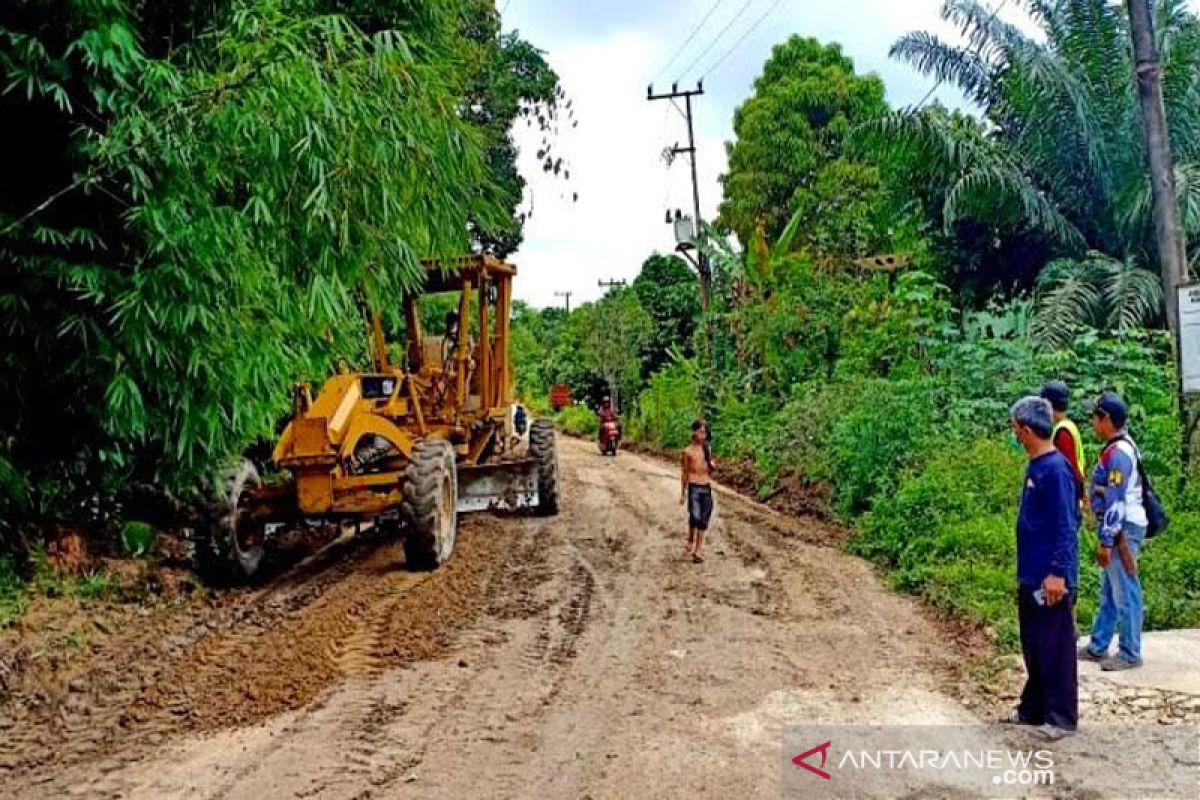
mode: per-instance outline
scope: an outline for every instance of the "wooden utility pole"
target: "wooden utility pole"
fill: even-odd
[[[696,150],[694,135],[692,104],[692,97],[705,94],[702,81],[698,81],[695,89],[679,91],[677,84],[673,84],[670,92],[655,94],[652,85],[647,87],[647,101],[684,99],[685,105],[683,112],[687,123],[688,139],[688,147],[672,146],[671,153],[676,155],[685,153],[689,155],[693,193],[694,211],[694,228],[693,243],[697,252],[696,258],[693,262],[699,276],[701,305],[703,311],[707,312],[711,295],[711,271],[707,259],[698,246],[701,222],[700,204],[697,169]],[[683,249],[684,255],[690,255]]]
[[[1137,79],[1152,187],[1157,247],[1168,327],[1178,343],[1179,324],[1178,313],[1178,288],[1185,274],[1186,254],[1183,234],[1179,219],[1172,152],[1162,90],[1162,70],[1153,25],[1153,14],[1150,0],[1127,0]]]
[[[564,298],[565,302],[565,312],[569,315],[571,309],[570,305],[571,297],[573,293],[572,291],[557,291],[553,293],[555,296]]]
[[[598,280],[598,286],[601,288],[605,288],[610,290],[614,288],[624,288],[627,284],[626,280],[622,279],[611,279],[609,280]]]

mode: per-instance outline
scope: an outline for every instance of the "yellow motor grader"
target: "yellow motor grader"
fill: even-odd
[[[446,263],[425,261],[425,285],[402,299],[407,341],[403,358],[393,362],[377,310],[370,313],[372,371],[338,373],[327,379],[315,398],[308,383],[294,388],[292,415],[270,457],[283,479],[264,483],[253,463],[245,461],[221,482],[201,516],[195,535],[197,568],[210,579],[247,579],[258,570],[272,533],[301,523],[370,522],[402,533],[407,566],[413,569],[434,569],[453,555],[459,511],[530,508],[544,516],[558,512],[558,468],[553,425],[547,420],[532,420],[524,407],[514,401],[508,349],[514,266],[482,254]],[[428,335],[423,331],[419,303],[423,295],[456,293],[456,310],[447,313],[445,335]]]

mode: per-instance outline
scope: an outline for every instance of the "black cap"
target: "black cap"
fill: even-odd
[[[1117,428],[1123,428],[1127,422],[1128,410],[1126,404],[1119,394],[1114,391],[1104,391],[1096,401],[1093,408],[1093,414],[1102,413],[1110,418]]]
[[[1070,398],[1070,390],[1066,383],[1060,380],[1053,380],[1046,383],[1042,388],[1039,395],[1050,402],[1054,411],[1062,413],[1066,412],[1069,406]]]

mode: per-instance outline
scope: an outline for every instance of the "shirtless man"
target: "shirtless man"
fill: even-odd
[[[690,555],[694,563],[703,563],[701,552],[713,507],[713,500],[711,486],[713,464],[706,448],[707,434],[707,424],[700,420],[693,422],[691,443],[683,452],[682,461],[680,505],[687,504],[689,523],[687,544],[685,548],[685,557]]]

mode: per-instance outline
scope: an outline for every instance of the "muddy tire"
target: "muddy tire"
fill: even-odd
[[[435,569],[449,559],[453,553],[457,531],[457,498],[458,490],[455,452],[448,441],[437,439],[426,439],[416,443],[406,474],[402,515],[407,528],[404,543],[406,563],[409,569],[425,571]]]
[[[216,480],[203,503],[194,535],[196,570],[207,583],[220,584],[244,581],[254,576],[261,566],[265,552],[263,523],[246,518],[244,511],[246,496],[261,488],[262,482],[257,469],[250,460],[242,460],[238,465]]]
[[[535,512],[540,516],[551,516],[558,513],[559,501],[558,463],[556,445],[555,430],[550,420],[538,420],[532,423],[530,431],[530,455],[537,460],[538,503]]]

